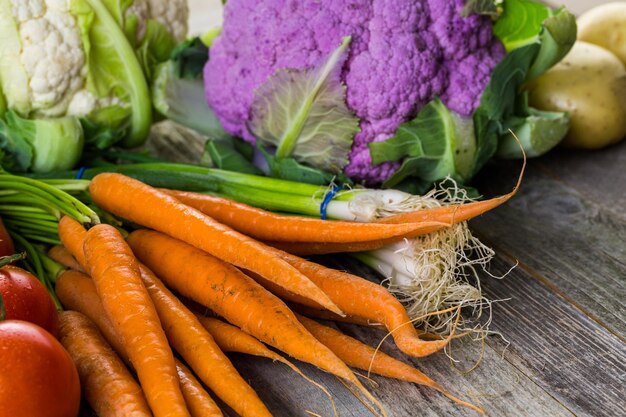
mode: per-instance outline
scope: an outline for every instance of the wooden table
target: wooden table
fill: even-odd
[[[494,304],[491,329],[501,335],[488,337],[484,346],[478,342],[462,346],[454,343],[453,356],[461,361],[454,366],[443,352],[421,360],[412,360],[399,352],[392,342],[383,343],[383,351],[414,365],[461,397],[482,405],[490,416],[548,417],[571,416],[613,417],[626,416],[626,339],[626,147],[625,143],[598,152],[572,152],[558,150],[530,162],[520,192],[509,203],[472,221],[472,229],[498,253],[490,268],[493,275],[502,275],[517,265],[503,280],[482,273],[483,290],[488,298],[502,301]],[[320,392],[284,366],[263,359],[232,354],[232,361],[277,417],[309,416],[308,410],[324,416],[332,416],[330,404]],[[371,390],[386,406],[390,416],[470,416],[478,414],[462,408],[435,392],[408,383],[372,376],[378,387]],[[474,182],[484,194],[501,194],[509,191],[516,181],[520,166],[520,161],[499,162],[488,165]],[[297,363],[305,373],[328,387],[335,397],[340,416],[358,417],[372,415],[336,379],[306,364]],[[201,143],[192,143],[183,148],[176,139],[151,143],[158,153],[179,160],[198,159]],[[345,332],[375,346],[386,333],[382,331],[341,324],[340,328]],[[329,261],[363,275],[376,276],[369,269],[342,256],[335,256]],[[483,346],[484,354],[479,366],[471,372],[464,373],[480,355]],[[237,415],[224,407],[228,416]]]

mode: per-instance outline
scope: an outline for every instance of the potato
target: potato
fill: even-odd
[[[614,2],[597,6],[589,10],[583,14],[577,19],[578,31],[578,39],[604,47],[612,52],[626,65],[626,2]]]
[[[560,145],[573,148],[598,149],[618,142],[626,136],[626,67],[613,53],[601,47],[585,42],[577,41],[564,59],[544,74],[526,86],[529,93],[529,104],[540,110],[569,112],[571,117],[571,128]]]

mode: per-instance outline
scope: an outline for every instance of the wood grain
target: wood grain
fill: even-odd
[[[626,291],[626,219],[590,198],[585,190],[600,182],[589,179],[586,186],[579,191],[571,187],[564,181],[546,174],[533,163],[529,168],[520,191],[509,203],[471,222],[472,227],[500,253],[507,254],[527,267],[528,271],[609,328],[613,332],[623,338],[626,333],[626,306],[624,302]],[[498,163],[483,171],[476,185],[487,194],[497,194],[510,189],[515,180],[516,170],[512,164]],[[626,193],[626,181],[615,184],[615,195]],[[626,147],[620,147],[620,152],[626,156]],[[612,164],[607,169],[614,169]]]

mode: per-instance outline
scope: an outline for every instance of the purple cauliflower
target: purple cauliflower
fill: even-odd
[[[249,141],[255,141],[247,127],[255,90],[280,68],[302,69],[315,66],[336,48],[344,36],[352,36],[352,41],[340,76],[346,86],[346,103],[360,121],[360,131],[355,135],[348,164],[343,171],[353,179],[372,184],[381,182],[391,176],[398,166],[395,162],[372,166],[368,143],[390,139],[400,124],[414,117],[421,108],[435,97],[440,97],[448,108],[464,116],[471,115],[478,106],[481,94],[488,84],[492,70],[505,54],[504,46],[493,36],[490,18],[483,16],[462,17],[464,0],[229,0],[225,8],[223,31],[211,49],[211,55],[204,72],[206,99],[226,130]]]

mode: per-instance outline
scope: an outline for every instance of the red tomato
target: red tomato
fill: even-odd
[[[59,324],[58,314],[54,303],[50,295],[43,284],[34,276],[22,268],[9,265],[0,268],[0,293],[4,303],[6,313],[5,320],[22,320],[34,323],[42,327],[55,336],[58,336]]]
[[[0,417],[76,417],[79,411],[80,401],[80,385],[78,373],[72,359],[60,343],[49,333],[37,325],[19,320],[0,321]]]
[[[9,256],[15,254],[15,248],[11,237],[5,227],[0,217],[0,257],[5,256]]]

